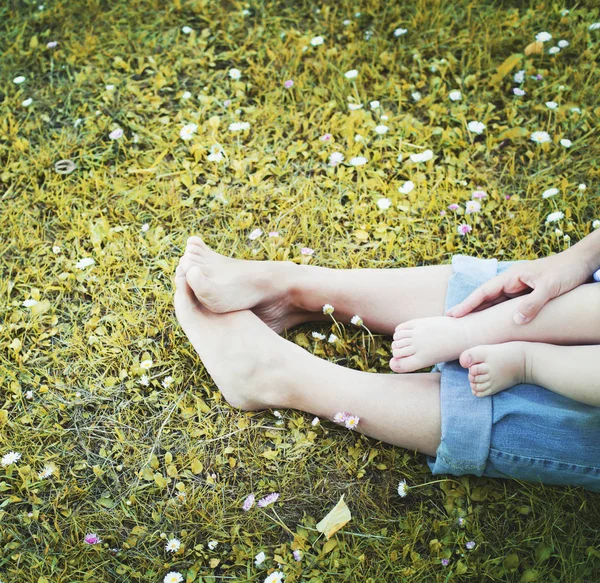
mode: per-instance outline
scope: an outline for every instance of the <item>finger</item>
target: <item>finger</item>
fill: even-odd
[[[518,324],[526,324],[535,318],[541,309],[552,297],[552,296],[547,286],[538,283],[535,289],[521,300],[513,317],[514,322]]]
[[[488,301],[492,301],[501,296],[505,286],[506,278],[506,274],[500,274],[482,285],[478,289],[473,292],[462,302],[449,311],[446,315],[459,318],[471,312],[483,303]]]

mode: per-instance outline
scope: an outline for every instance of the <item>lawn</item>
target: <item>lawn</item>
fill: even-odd
[[[189,234],[199,234],[218,251],[236,258],[287,260],[331,267],[404,267],[447,263],[455,252],[509,260],[535,258],[564,250],[599,226],[600,10],[593,0],[576,3],[358,0],[354,2],[93,0],[5,0],[0,8],[0,457],[15,451],[21,459],[0,467],[0,579],[3,583],[156,582],[205,582],[275,582],[283,572],[285,583],[478,581],[590,583],[600,580],[599,497],[584,490],[472,477],[431,476],[422,455],[377,442],[333,423],[293,410],[244,413],[228,406],[180,329],[172,307],[172,276]],[[361,370],[389,372],[390,338],[375,336],[347,323],[336,344],[312,336],[337,331],[325,323],[287,331],[287,337],[318,356]],[[315,527],[343,495],[353,517],[328,541]],[[241,506],[251,492],[258,499],[278,492],[275,503],[245,511]],[[409,486],[405,498],[397,493],[401,479]]]

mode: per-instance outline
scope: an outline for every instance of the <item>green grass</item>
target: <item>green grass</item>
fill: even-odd
[[[423,457],[343,430],[326,420],[314,428],[310,416],[295,411],[242,413],[227,406],[173,318],[171,277],[188,235],[199,232],[215,249],[238,258],[307,261],[300,248],[315,248],[312,264],[334,267],[395,267],[445,263],[456,252],[509,259],[533,258],[560,251],[588,234],[599,217],[599,31],[588,30],[600,17],[594,2],[581,2],[561,17],[561,3],[384,2],[255,2],[49,0],[41,12],[36,4],[13,0],[0,5],[0,453],[22,452],[20,463],[0,470],[0,578],[4,583],[159,582],[168,571],[180,571],[189,582],[260,581],[281,563],[287,582],[503,581],[590,582],[600,580],[599,498],[582,490],[464,477],[420,487],[402,499],[395,492],[400,478],[412,486],[432,481]],[[312,341],[307,327],[288,336],[319,356],[365,370],[386,371],[390,339],[378,337],[369,351],[354,328],[338,348]],[[327,545],[314,527],[344,493],[353,519]],[[510,55],[520,54],[542,29],[554,34],[543,55],[523,57],[503,76],[496,71]],[[489,193],[479,214],[447,211],[450,203],[464,204],[478,186]],[[282,494],[275,506],[243,512],[240,507],[248,492],[262,497],[273,490]],[[332,151],[369,158],[361,168],[327,166]],[[526,69],[525,97],[514,97],[512,75]],[[73,174],[57,175],[53,164],[66,157],[78,165]],[[168,556],[161,533],[182,540],[181,552]],[[414,164],[408,156],[427,147],[436,155],[430,163]],[[528,138],[536,130],[549,131],[553,142],[539,146]],[[193,121],[199,128],[192,141],[179,139],[180,128]],[[484,121],[487,129],[478,138],[466,129],[470,120]],[[222,163],[206,161],[215,143],[227,154]],[[249,130],[233,135],[227,125],[238,120],[250,122]],[[547,50],[561,37],[571,44],[553,57]],[[384,113],[390,130],[381,137],[372,130]],[[145,358],[152,358],[148,387],[140,384]],[[46,463],[54,464],[55,475],[42,481],[37,476]],[[82,270],[74,266],[83,256],[95,258],[95,265]],[[88,532],[98,532],[102,545],[82,544]],[[457,227],[463,220],[474,228],[467,237],[458,236]],[[417,185],[407,196],[397,190],[408,179]],[[461,89],[463,101],[452,103],[447,96],[452,89]],[[547,226],[546,216],[558,210],[566,216]],[[349,113],[348,96],[366,107]],[[393,203],[385,212],[375,203],[384,196]],[[253,565],[259,550],[268,556],[261,568]],[[120,141],[107,138],[118,126],[125,131]],[[350,82],[342,74],[356,67],[360,76]],[[253,242],[247,235],[257,227],[266,233]],[[560,194],[543,200],[541,192],[557,187]],[[239,82],[227,76],[233,66],[243,73]],[[311,47],[315,35],[324,35],[324,45]],[[376,98],[383,108],[373,112],[367,104]],[[291,557],[297,547],[305,553],[299,563]],[[562,137],[574,142],[569,150],[558,143]],[[392,35],[398,26],[409,30],[403,37]],[[279,241],[267,239],[271,230],[280,231]],[[39,301],[33,308],[22,307],[27,298]]]

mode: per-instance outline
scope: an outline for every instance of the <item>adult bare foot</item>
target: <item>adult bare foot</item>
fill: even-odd
[[[197,300],[182,271],[179,267],[176,274],[176,289],[174,303],[177,319],[210,375],[227,400],[232,406],[246,410],[256,410],[277,406],[285,406],[286,383],[280,373],[287,369],[290,359],[297,360],[296,350],[305,353],[302,349],[278,336],[254,314],[246,310],[217,315],[206,308]]]
[[[289,298],[287,279],[291,271],[296,266],[290,262],[262,261],[248,261],[229,258],[213,251],[197,235],[188,239],[186,251],[180,262],[179,266],[199,301],[213,313],[223,313],[250,309],[271,328],[278,333],[302,321],[302,316],[294,308]]]
[[[393,337],[392,350],[393,357],[390,362],[390,367],[394,372],[401,373],[413,372],[433,365],[437,363],[456,360],[463,351],[473,345],[470,341],[471,332],[468,327],[467,320],[441,316],[416,319],[406,322],[397,326]]]
[[[469,369],[469,379],[472,391],[475,396],[484,397],[492,395],[502,390],[522,383],[527,382],[527,366],[530,343],[526,342],[509,342],[501,344],[477,346],[464,351],[460,356],[460,365]]]

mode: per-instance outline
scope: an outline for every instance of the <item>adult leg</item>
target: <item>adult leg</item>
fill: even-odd
[[[254,410],[275,407],[299,409],[330,420],[339,410],[361,417],[357,430],[376,439],[435,456],[441,437],[439,375],[435,373],[410,375],[376,374],[350,370],[317,358],[296,345],[280,337],[251,311],[245,310],[216,315],[201,305],[188,285],[182,269],[178,269],[176,280],[175,309],[180,324],[218,387],[231,405],[248,410]]]
[[[398,324],[409,319],[443,315],[447,284],[453,270],[450,265],[410,268],[370,269],[331,269],[288,262],[262,261],[245,261],[228,258],[213,251],[198,237],[190,237],[180,267],[199,300],[214,313],[251,309],[277,332],[303,322],[330,319],[321,312],[325,304],[334,305],[336,319],[347,323],[355,314],[360,315],[367,327],[374,331],[391,335]]]

